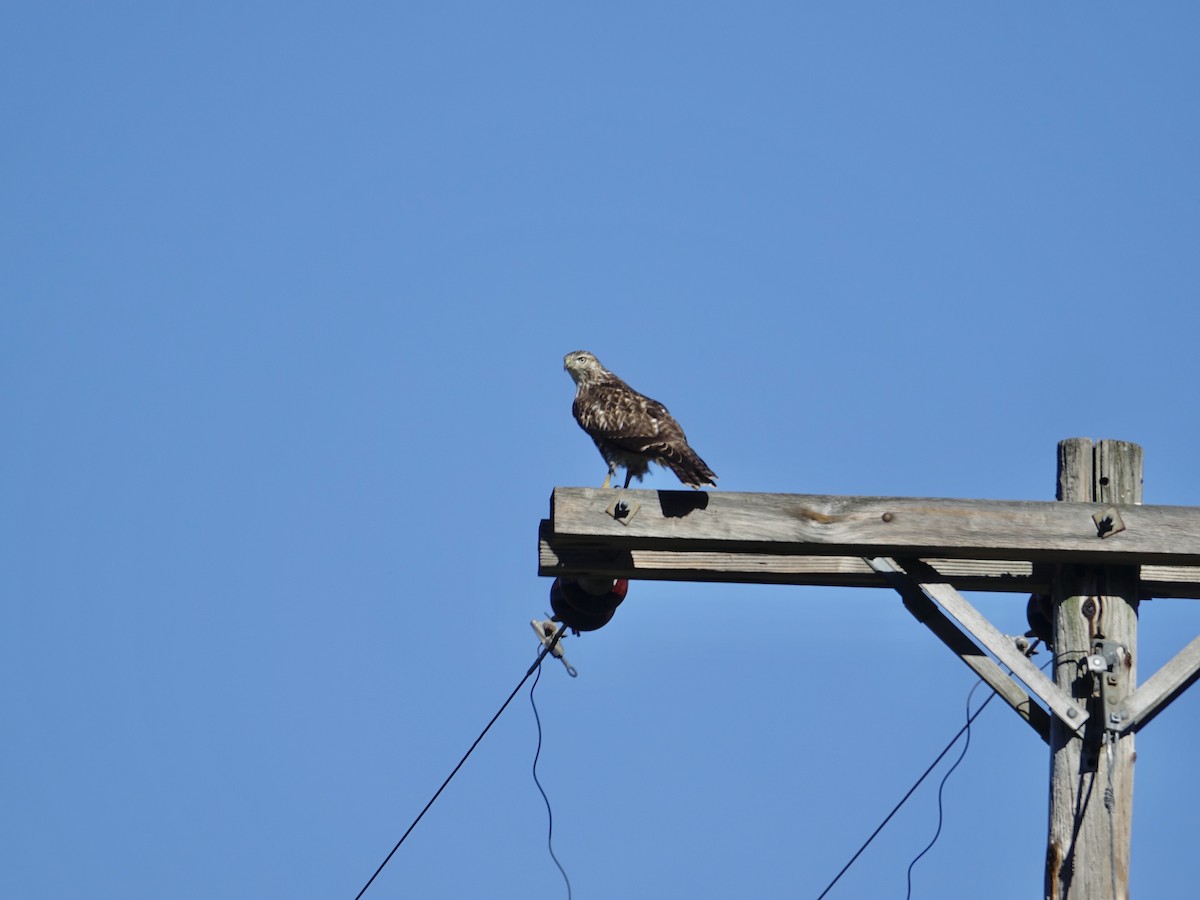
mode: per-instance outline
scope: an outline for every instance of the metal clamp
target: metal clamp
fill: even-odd
[[[1124,698],[1121,688],[1122,672],[1128,652],[1126,645],[1106,639],[1100,639],[1093,642],[1092,651],[1085,659],[1086,670],[1093,675],[1097,682],[1100,707],[1106,731],[1117,732],[1121,730],[1122,716],[1119,710],[1120,704]]]
[[[541,642],[554,657],[562,661],[570,677],[577,677],[577,670],[566,660],[559,642],[566,630],[566,625],[558,625],[550,619],[542,621],[533,619],[530,624]]]

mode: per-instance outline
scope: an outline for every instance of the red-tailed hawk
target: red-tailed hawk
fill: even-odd
[[[671,469],[684,484],[697,488],[704,484],[716,485],[716,476],[688,444],[683,430],[662,404],[639,393],[607,369],[589,351],[575,351],[564,356],[564,367],[576,383],[577,390],[572,409],[575,419],[592,440],[608,464],[608,474],[602,486],[608,488],[618,467],[626,468],[625,489],[635,475],[640,482],[652,461]]]

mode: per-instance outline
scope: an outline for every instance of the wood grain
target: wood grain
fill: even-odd
[[[782,584],[820,586],[887,588],[888,583],[859,557],[723,551],[612,549],[605,546],[558,541],[549,520],[542,521],[539,533],[538,573],[543,576],[587,575],[648,580]],[[957,590],[1019,594],[1022,603],[1028,593],[1050,593],[1054,570],[1051,564],[1017,560],[924,558]],[[1142,598],[1200,598],[1200,568],[1185,566],[1142,566],[1139,592]]]
[[[1114,557],[1106,565],[1073,560],[1059,568],[1054,587],[1055,682],[1092,714],[1081,736],[1054,719],[1050,722],[1051,775],[1045,895],[1056,900],[1124,900],[1128,895],[1133,789],[1134,735],[1109,731],[1110,717],[1136,685],[1137,650],[1138,570]],[[1059,482],[1057,495],[1065,508],[1086,500],[1119,507],[1122,520],[1142,509],[1142,448],[1125,442],[1073,439],[1059,443]],[[1089,674],[1080,664],[1101,637],[1122,644],[1127,650],[1109,673]],[[1111,811],[1103,799],[1111,789]],[[1162,533],[1157,540],[1170,541],[1170,533]],[[1124,531],[1103,541],[1125,537]]]
[[[1135,733],[1139,731],[1164,709],[1171,701],[1194,683],[1200,676],[1200,637],[1197,637],[1137,689],[1121,707],[1121,727]]]
[[[556,487],[551,498],[551,538],[556,549],[572,544],[602,546],[607,549],[680,550],[803,555],[920,557],[1179,566],[1200,566],[1200,508],[1088,502],[1042,502],[956,499],[628,490],[620,496],[637,511],[621,521],[607,511],[618,494],[610,489]],[[1116,507],[1125,529],[1100,538],[1093,514]]]

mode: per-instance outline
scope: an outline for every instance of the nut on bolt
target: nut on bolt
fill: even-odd
[[[613,519],[622,524],[628,524],[630,520],[634,517],[640,508],[640,504],[635,500],[618,497],[613,500],[608,507],[606,511]]]
[[[1102,511],[1098,511],[1091,516],[1096,528],[1098,537],[1104,538],[1125,530],[1125,526],[1119,512],[1116,507],[1108,507]]]

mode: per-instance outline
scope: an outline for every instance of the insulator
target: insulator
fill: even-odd
[[[1052,650],[1054,645],[1054,639],[1053,618],[1054,612],[1052,599],[1050,595],[1042,594],[1032,594],[1028,600],[1026,614],[1030,629],[1026,635],[1039,638],[1046,647]]]
[[[599,629],[611,620],[617,607],[625,599],[628,589],[628,579],[609,579],[575,578],[560,576],[555,579],[550,590],[550,601],[555,621],[563,623],[577,633]]]

